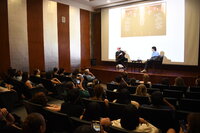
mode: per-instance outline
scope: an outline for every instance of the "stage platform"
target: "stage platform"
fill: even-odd
[[[150,77],[150,80],[153,84],[160,83],[163,78],[168,78],[170,82],[171,85],[173,85],[176,77],[182,77],[185,81],[186,85],[190,86],[194,86],[195,80],[198,75],[199,75],[198,72],[192,71],[178,70],[180,69],[174,70],[159,69],[153,70],[154,69],[149,69],[147,73]],[[114,80],[116,76],[121,75],[119,74],[123,71],[119,70],[116,70],[115,66],[93,66],[90,68],[93,74],[103,83],[108,83]],[[143,73],[140,72],[141,68],[133,69],[132,67],[128,67],[126,71],[128,72],[128,76],[131,78],[132,77],[136,78],[138,80],[142,80]]]

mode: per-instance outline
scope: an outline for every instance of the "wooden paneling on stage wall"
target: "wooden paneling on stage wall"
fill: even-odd
[[[101,65],[101,12],[96,12],[92,14],[92,28],[93,32],[92,30],[93,36],[92,42],[93,52],[93,58],[96,59],[96,63],[97,65]]]
[[[85,10],[82,10],[81,8],[80,13],[80,20],[81,36],[81,67],[83,68],[90,67],[90,12]]]
[[[28,34],[28,38],[29,56],[29,67],[30,67],[29,71],[32,72],[33,69],[38,68],[43,71],[45,67],[44,62],[44,48],[43,31],[43,1],[39,0],[27,0],[27,18]]]
[[[0,72],[5,72],[10,65],[10,61],[9,46],[9,42],[8,25],[8,15],[7,4],[7,0],[0,0],[0,62],[1,60],[0,67]]]
[[[71,70],[70,65],[70,48],[69,31],[69,6],[67,5],[62,4],[58,3],[57,6],[57,12],[58,28],[58,43],[59,63],[59,67],[65,68],[67,72]],[[65,18],[65,22],[62,22],[62,17]]]

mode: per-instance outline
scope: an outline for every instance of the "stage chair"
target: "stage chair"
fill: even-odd
[[[153,72],[157,72],[161,70],[161,68],[163,60],[163,56],[159,55],[161,56],[158,56],[156,60],[152,60],[150,66],[152,67],[153,71]]]

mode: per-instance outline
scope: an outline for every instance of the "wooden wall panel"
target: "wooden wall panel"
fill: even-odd
[[[28,35],[29,53],[29,63],[30,71],[31,73],[33,69],[38,68],[41,70],[43,70],[45,69],[44,60],[44,49],[43,32],[43,1],[41,0],[27,0],[27,17]]]
[[[59,67],[65,68],[66,71],[70,71],[71,70],[70,65],[70,45],[69,41],[70,43],[69,36],[69,6],[67,5],[62,4],[58,3],[57,6],[57,15],[58,19],[57,17],[58,23],[58,44],[59,60]],[[63,17],[63,21],[65,21],[66,22],[61,22]]]
[[[101,65],[101,12],[96,12],[92,14],[92,36],[93,34],[92,39],[92,58],[95,59],[96,59],[96,63],[97,65]]]
[[[83,68],[90,67],[90,12],[85,10],[82,10],[81,8],[80,13],[80,19],[81,35],[81,67]]]
[[[10,65],[10,60],[9,43],[8,26],[8,13],[7,0],[0,0],[0,61],[1,59],[0,68],[0,72],[5,72]]]

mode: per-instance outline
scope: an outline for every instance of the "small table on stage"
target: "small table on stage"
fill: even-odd
[[[134,68],[134,73],[138,67],[139,72],[142,70],[143,66],[142,60],[132,60],[131,65],[131,72]]]

